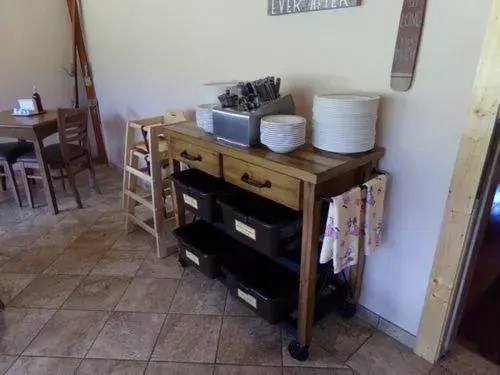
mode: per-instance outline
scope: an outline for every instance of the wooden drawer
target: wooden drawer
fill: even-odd
[[[193,168],[196,168],[216,177],[220,177],[221,175],[220,158],[219,153],[197,146],[199,145],[192,144],[176,139],[171,139],[171,154],[173,159],[183,162]]]
[[[301,181],[292,177],[287,176],[231,157],[223,156],[223,172],[225,180],[246,190],[255,193],[296,210],[301,210]]]

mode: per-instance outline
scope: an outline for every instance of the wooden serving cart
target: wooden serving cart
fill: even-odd
[[[312,338],[316,304],[316,284],[318,265],[318,251],[320,232],[321,197],[329,197],[341,194],[352,187],[362,184],[368,180],[385,151],[381,147],[360,155],[348,156],[319,151],[308,145],[288,154],[278,154],[262,148],[240,148],[219,142],[212,136],[205,133],[193,123],[183,123],[165,127],[165,137],[168,142],[170,170],[171,174],[179,171],[183,163],[216,177],[222,178],[229,183],[295,210],[302,212],[303,221],[301,251],[297,330],[297,340],[290,343],[289,348],[290,354],[295,358],[303,361],[308,359],[308,348]],[[358,265],[350,269],[349,280],[351,287],[351,302],[354,308],[357,303],[361,288],[365,261],[362,255]],[[177,225],[182,227],[185,223],[185,209],[183,199],[173,188],[173,201]]]

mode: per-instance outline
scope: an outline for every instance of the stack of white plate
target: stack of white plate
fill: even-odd
[[[314,146],[320,149],[337,153],[359,153],[368,151],[374,148],[376,135],[376,126],[380,96],[333,94],[327,95],[316,96],[314,100],[312,141]]]
[[[262,118],[260,131],[261,133],[261,143],[267,146],[271,150],[278,153],[287,153],[292,151],[303,145],[305,143],[306,135],[306,119],[300,116],[288,115],[274,115]]]
[[[215,106],[215,104],[205,104],[196,106],[196,119],[197,125],[207,133],[213,133],[213,109]]]

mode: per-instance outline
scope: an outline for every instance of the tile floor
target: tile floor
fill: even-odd
[[[288,355],[287,345],[291,337],[277,326],[270,326],[229,295],[223,284],[206,278],[192,269],[182,270],[174,256],[161,260],[156,259],[151,239],[144,233],[125,234],[120,195],[121,179],[113,169],[100,169],[98,175],[103,194],[99,196],[88,189],[85,179],[78,181],[86,209],[77,210],[72,196],[58,187],[57,194],[62,213],[56,216],[47,215],[42,192],[38,190],[34,197],[39,207],[18,209],[8,192],[0,192],[0,296],[7,305],[6,310],[0,313],[0,374],[16,375],[23,374],[52,375],[80,374],[149,375],[300,375],[409,374],[500,374],[499,368],[460,349],[434,368],[397,342],[358,319],[343,320],[332,314],[317,326],[308,363],[297,362]],[[169,245],[175,246],[175,240],[169,235]]]

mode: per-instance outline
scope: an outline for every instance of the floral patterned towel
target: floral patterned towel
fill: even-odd
[[[357,264],[358,260],[360,229],[361,209],[362,203],[361,188],[357,187],[347,192],[340,196],[333,198],[330,205],[324,239],[320,256],[320,263],[325,264],[333,259],[334,269],[335,274],[339,273],[344,269]]]
[[[386,174],[382,174],[364,184],[366,191],[366,203],[364,225],[364,242],[365,254],[368,255],[372,254],[381,243],[383,241],[385,228],[384,211],[384,207],[386,192],[389,176]]]

